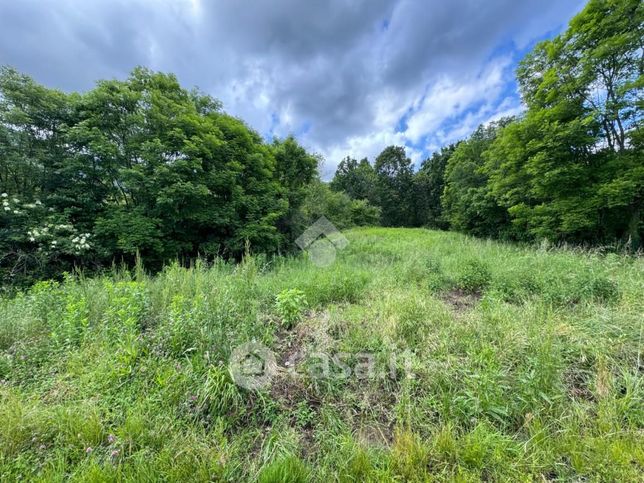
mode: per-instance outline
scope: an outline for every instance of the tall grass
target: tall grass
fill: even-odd
[[[139,268],[132,274],[122,270],[100,278],[69,277],[64,283],[41,282],[25,293],[0,300],[0,480],[70,481],[241,481],[524,480],[575,479],[635,481],[644,473],[644,389],[642,383],[642,321],[644,313],[644,265],[640,257],[558,248],[533,248],[473,239],[456,234],[421,229],[358,229],[345,233],[350,242],[331,267],[318,268],[302,256],[269,261],[250,255],[238,266],[220,262],[183,268],[174,264],[152,278]],[[302,369],[297,377],[278,376],[273,385],[255,392],[235,385],[227,364],[233,348],[252,340],[270,346],[281,363],[289,355],[319,351],[348,354],[350,364],[367,351],[384,367],[392,354],[405,355],[407,376],[361,379],[354,377],[319,380]],[[285,322],[284,302],[276,303],[276,295],[297,293],[297,314]],[[300,370],[308,363],[295,357]]]

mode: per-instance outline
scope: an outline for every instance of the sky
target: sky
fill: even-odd
[[[583,6],[584,0],[57,0],[0,0],[0,64],[11,65],[48,86],[70,91],[89,90],[98,79],[124,79],[136,65],[176,74],[184,87],[198,87],[223,102],[225,111],[242,119],[268,140],[293,134],[309,150],[324,157],[321,174],[327,180],[344,156],[374,159],[388,144],[402,145],[416,165],[440,147],[468,136],[480,124],[523,110],[514,75],[517,64],[537,41],[557,35]]]

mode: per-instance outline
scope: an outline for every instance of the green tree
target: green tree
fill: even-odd
[[[412,194],[413,176],[412,162],[406,155],[404,147],[396,146],[389,146],[382,151],[376,159],[374,168],[376,173],[379,204],[381,211],[381,221],[384,226],[409,226],[413,224],[413,198]]]
[[[12,69],[0,70],[0,187],[9,204],[14,196],[28,205],[40,203],[29,215],[8,205],[0,224],[0,246],[13,256],[0,258],[0,272],[5,275],[15,272],[15,266],[25,272],[56,274],[80,264],[98,266],[117,260],[133,261],[139,252],[149,268],[159,268],[168,260],[215,254],[238,257],[248,242],[255,251],[271,252],[286,246],[291,233],[289,222],[305,198],[307,185],[317,174],[317,158],[309,154],[291,138],[267,144],[241,121],[222,112],[220,102],[196,90],[182,89],[175,76],[136,68],[125,81],[100,81],[95,88],[83,94],[66,94],[43,87]],[[32,224],[47,224],[61,227],[55,247],[46,247],[50,257],[31,256],[41,247],[27,234]],[[73,249],[73,238],[84,239],[92,238],[91,257]],[[38,264],[52,267],[39,272],[33,268]],[[35,217],[40,210],[47,214],[47,220]]]
[[[528,109],[523,120],[504,129],[488,153],[485,171],[490,179],[490,191],[499,202],[508,209],[516,226],[533,237],[577,241],[609,241],[616,238],[629,239],[632,246],[639,246],[642,232],[641,209],[644,175],[642,160],[642,112],[644,12],[641,2],[630,0],[592,0],[571,22],[567,31],[552,40],[542,42],[523,60],[517,73],[523,97]]]
[[[415,225],[420,226],[425,226],[444,229],[448,227],[443,217],[441,202],[441,196],[444,189],[445,179],[445,170],[448,161],[456,149],[456,145],[452,144],[447,147],[444,147],[438,152],[433,153],[431,157],[423,161],[419,170],[414,174],[414,199]]]
[[[301,147],[293,137],[288,137],[283,141],[275,140],[271,146],[276,165],[276,176],[280,186],[280,203],[285,203],[285,212],[277,219],[277,225],[280,232],[286,235],[283,245],[286,250],[295,238],[301,234],[301,228],[297,220],[297,215],[300,207],[306,198],[310,190],[310,185],[317,175],[317,167],[320,161],[319,157],[307,153],[305,149]]]
[[[366,200],[375,205],[378,204],[377,181],[376,173],[371,165],[365,157],[359,162],[352,158],[346,156],[339,164],[333,179],[330,184],[331,189],[344,192],[353,199]]]
[[[444,218],[452,229],[469,233],[477,236],[508,237],[509,216],[506,209],[498,205],[488,188],[488,177],[483,169],[485,160],[484,154],[496,137],[499,129],[510,121],[506,119],[499,122],[494,122],[484,126],[480,126],[474,134],[467,140],[460,143],[448,159],[445,170],[445,185],[441,200]]]

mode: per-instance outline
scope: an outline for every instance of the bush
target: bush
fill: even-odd
[[[281,319],[283,324],[288,328],[293,327],[301,318],[304,310],[307,304],[304,292],[298,289],[285,289],[276,296],[276,310]]]
[[[491,274],[487,265],[477,259],[470,259],[465,262],[462,269],[457,278],[456,283],[457,287],[464,291],[472,293],[483,291],[485,289],[491,284]]]

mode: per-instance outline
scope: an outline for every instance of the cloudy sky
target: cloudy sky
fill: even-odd
[[[0,0],[0,64],[9,64],[35,77],[41,83],[69,91],[89,89],[100,78],[124,78],[136,64],[175,73],[186,87],[197,86],[224,102],[225,111],[240,117],[268,139],[293,133],[307,148],[324,156],[323,175],[328,178],[344,155],[373,158],[388,144],[404,145],[416,163],[441,146],[467,136],[478,124],[522,110],[513,72],[519,59],[539,40],[558,34],[585,2],[581,0],[157,0]]]

